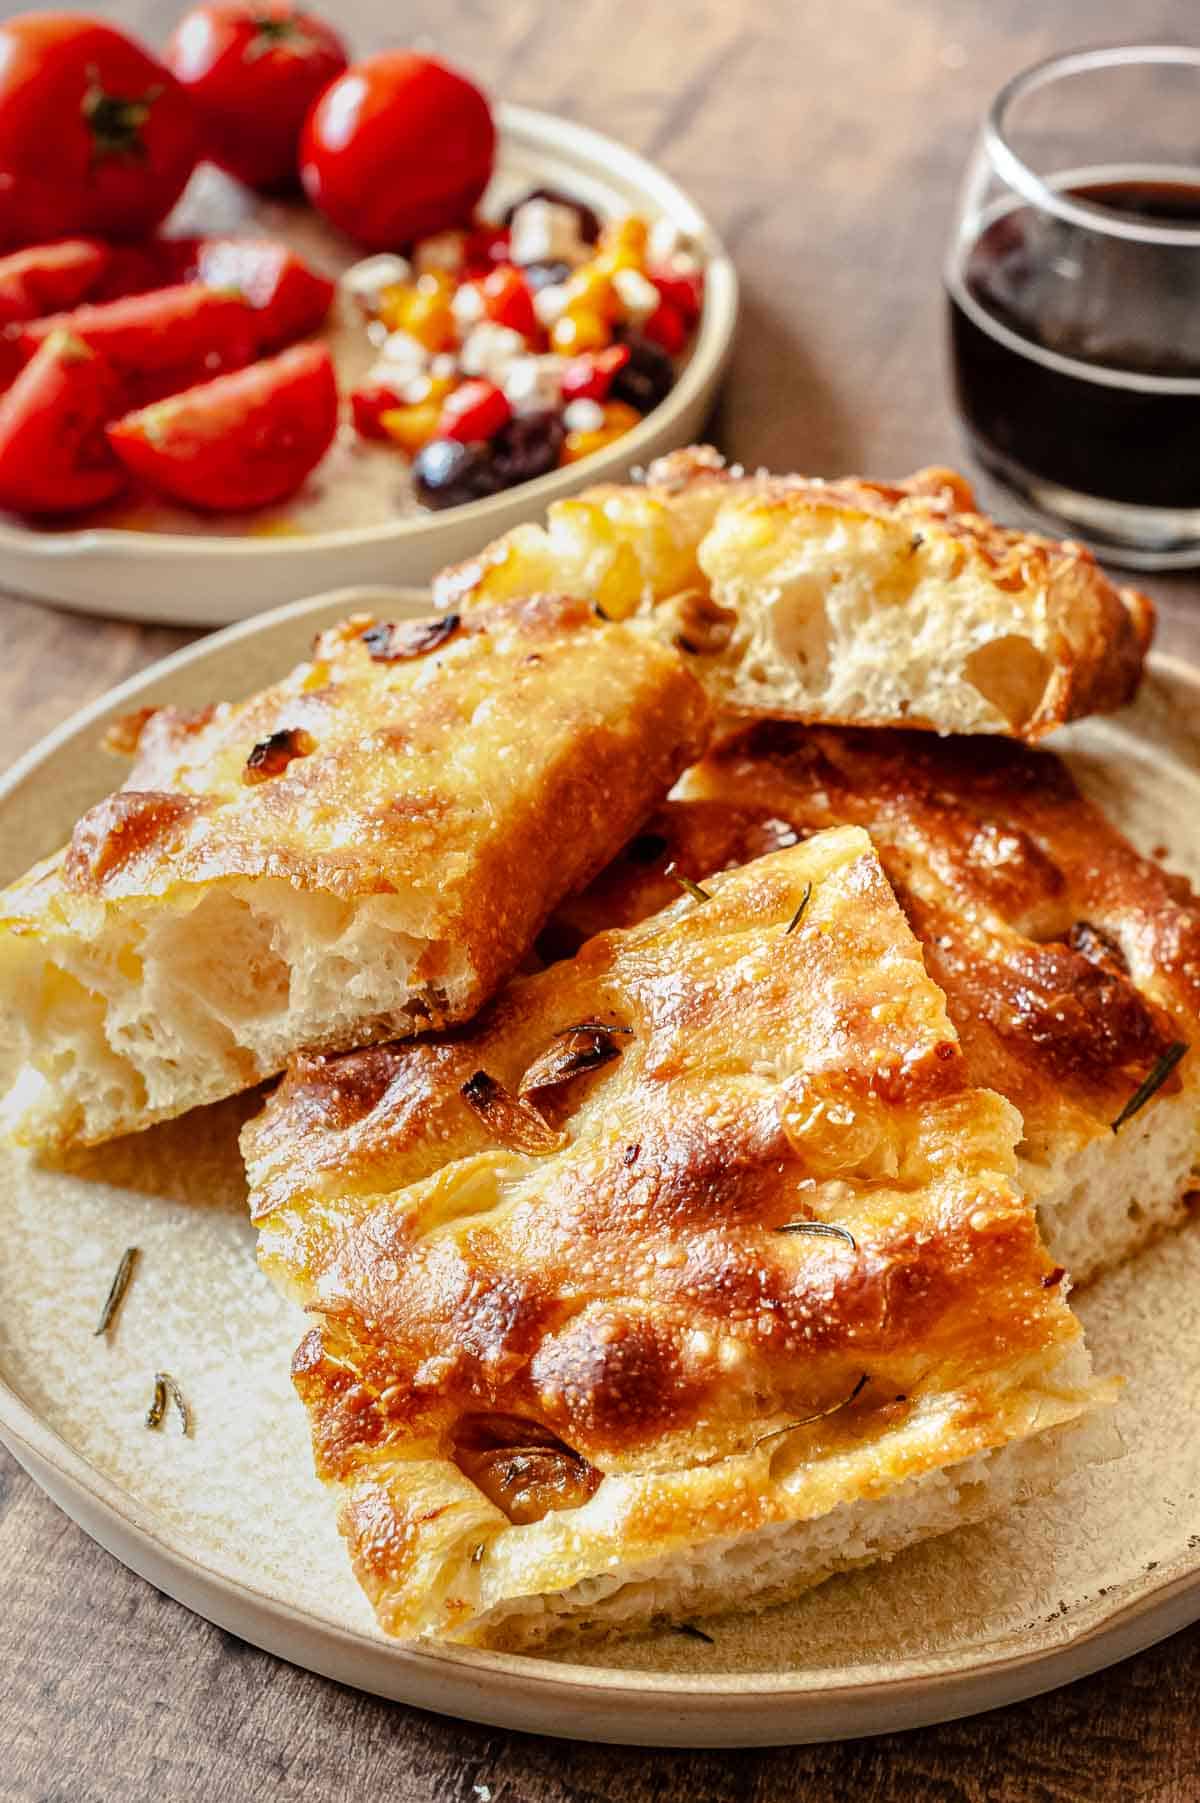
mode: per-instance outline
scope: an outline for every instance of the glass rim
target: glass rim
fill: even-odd
[[[1200,71],[1200,46],[1161,44],[1118,44],[1055,54],[1023,69],[1002,86],[988,108],[983,127],[984,146],[996,174],[1020,195],[1041,209],[1100,234],[1145,243],[1176,245],[1200,245],[1200,226],[1154,221],[1136,221],[1056,190],[1018,155],[1008,138],[1007,113],[1016,101],[1057,80],[1108,68],[1136,65],[1190,66]]]

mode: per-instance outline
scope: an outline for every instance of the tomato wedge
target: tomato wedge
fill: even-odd
[[[221,372],[250,363],[256,349],[256,337],[252,310],[240,296],[219,292],[193,282],[94,306],[89,305],[25,325],[18,338],[23,354],[30,355],[55,331],[65,330],[106,356],[124,385],[127,407],[148,404]]]
[[[75,307],[98,287],[108,265],[111,253],[105,245],[94,239],[71,239],[34,247],[0,258],[0,324],[22,322]]]
[[[297,346],[241,371],[222,376],[128,415],[108,428],[108,440],[119,457],[137,475],[171,497],[203,511],[239,511],[278,502],[297,490],[328,448],[337,426],[338,398],[331,357],[323,344]]]
[[[260,351],[275,351],[315,331],[325,319],[334,298],[334,283],[314,271],[283,243],[265,239],[210,238],[196,241],[187,276],[213,288],[239,291],[254,311]]]
[[[67,333],[58,332],[47,338],[0,401],[0,507],[32,515],[68,513],[96,505],[113,497],[124,485],[126,475],[107,443],[104,427],[120,400],[119,382],[104,358]]]

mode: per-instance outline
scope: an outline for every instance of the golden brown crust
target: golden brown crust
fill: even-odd
[[[478,976],[467,1005],[478,1005],[524,954],[552,900],[591,877],[604,862],[622,828],[630,831],[705,741],[708,710],[702,691],[678,657],[598,619],[586,603],[546,596],[479,613],[453,632],[443,617],[394,629],[406,638],[398,650],[387,626],[360,615],[319,635],[310,660],[259,695],[188,714],[169,707],[139,718],[128,738],[137,756],[125,786],[83,815],[61,860],[5,893],[7,925],[25,929],[74,894],[114,902],[238,878],[269,878],[347,899],[399,893],[409,905],[413,932],[428,941],[415,980],[437,986],[448,953],[469,952]]]
[[[1111,1121],[1173,1040],[1200,1040],[1200,904],[1185,884],[1139,854],[1079,791],[1061,759],[998,739],[937,740],[923,734],[811,728],[765,723],[729,736],[683,779],[677,800],[666,804],[589,891],[563,905],[543,937],[556,952],[613,922],[630,923],[662,905],[671,863],[696,880],[753,855],[761,836],[806,835],[842,822],[866,827],[925,955],[928,969],[948,998],[973,1082],[1001,1091],[1022,1111],[1028,1139],[1039,1149],[1063,1132],[1107,1135]],[[1176,1075],[1161,1093],[1179,1093]]]
[[[1028,1208],[1010,1185],[1016,1118],[1001,1099],[970,1087],[953,1030],[864,835],[850,830],[765,857],[637,928],[594,938],[574,959],[512,985],[476,1023],[444,1038],[298,1062],[243,1140],[264,1265],[320,1316],[295,1361],[296,1383],[311,1413],[318,1470],[352,1495],[344,1524],[362,1578],[388,1625],[409,1631],[438,1607],[402,1586],[423,1584],[429,1473],[458,1488],[443,1506],[496,1529],[519,1519],[467,1478],[461,1447],[483,1416],[511,1417],[521,1522],[605,1492],[589,1474],[647,1477],[687,1468],[711,1493],[702,1531],[788,1516],[785,1494],[758,1495],[740,1464],[766,1435],[801,1420],[807,1453],[845,1452],[854,1484],[890,1484],[873,1446],[950,1392],[988,1445],[1006,1437],[991,1396],[1076,1334]],[[479,1070],[514,1098],[526,1074],[567,1029],[612,1034],[620,1050],[534,1097],[558,1148],[531,1155],[462,1095]],[[639,1547],[668,1505],[647,1495],[630,1516]],[[780,1231],[796,1221],[837,1224],[841,1235]]]
[[[724,706],[746,715],[959,731],[1005,731],[1033,743],[1071,718],[1120,708],[1135,693],[1154,624],[1154,606],[1144,594],[1113,586],[1085,546],[1000,526],[979,512],[969,484],[953,470],[929,468],[893,484],[849,476],[830,480],[726,471],[710,452],[694,449],[653,465],[641,486],[606,485],[550,509],[546,529],[522,525],[434,583],[435,602],[454,609],[555,586],[586,594],[616,616],[650,609],[661,631],[696,656],[696,667]],[[899,663],[903,642],[889,639],[888,613],[912,607],[915,631],[931,632],[923,611],[936,604],[951,615],[938,629],[949,647],[968,601],[974,619],[952,661],[921,654],[906,685],[862,684],[871,660]],[[726,623],[723,643],[698,643],[672,620],[691,589],[723,605]],[[830,629],[843,606],[842,589],[877,589],[871,606],[879,616],[880,643],[856,649],[858,615]],[[798,576],[794,553],[807,542],[815,560]],[[826,655],[832,660],[825,686],[813,674]]]

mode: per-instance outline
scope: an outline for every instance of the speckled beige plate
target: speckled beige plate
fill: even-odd
[[[1200,1616],[1200,1224],[1163,1243],[1081,1301],[1097,1366],[1129,1377],[1117,1414],[1125,1455],[1000,1521],[921,1546],[884,1567],[834,1580],[797,1604],[750,1619],[709,1622],[714,1645],[667,1633],[590,1654],[593,1663],[400,1648],[381,1639],[354,1584],[326,1501],[311,1473],[305,1424],[286,1375],[302,1322],[256,1271],[234,1140],[247,1103],[239,1100],[112,1146],[71,1172],[42,1169],[11,1153],[0,1159],[0,1435],[51,1496],[98,1540],[152,1582],[220,1625],[303,1666],[377,1693],[471,1719],[565,1736],[666,1745],[755,1745],[867,1734],[951,1717],[1021,1698],[1111,1663]],[[74,719],[13,770],[0,792],[0,876],[5,880],[54,846],[112,778],[94,746],[104,718],[154,700],[189,704],[246,691],[302,653],[314,628],[381,592],[347,591],[231,629],[161,664]],[[1135,710],[1073,729],[1060,740],[1083,783],[1145,848],[1167,844],[1172,865],[1200,879],[1200,675],[1160,659]],[[141,1426],[158,1366],[176,1374],[195,1412],[192,1437]],[[91,1333],[122,1248],[140,1246],[141,1264],[110,1342]],[[419,594],[389,597],[389,610],[420,608]]]

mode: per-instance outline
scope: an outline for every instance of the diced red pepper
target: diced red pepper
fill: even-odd
[[[503,392],[493,384],[483,379],[473,379],[464,383],[446,398],[438,424],[437,435],[468,443],[489,440],[507,424],[512,415],[511,407]]]
[[[606,399],[615,377],[630,360],[631,352],[627,344],[615,344],[601,351],[583,354],[569,361],[562,372],[561,388],[564,401],[587,399],[601,402]]]
[[[688,328],[683,314],[671,303],[664,300],[642,325],[641,330],[644,336],[659,345],[671,355],[678,354],[685,346],[688,336]]]
[[[470,230],[464,248],[464,266],[467,277],[484,277],[498,264],[508,263],[510,259],[510,232],[504,228],[481,224]]]
[[[352,391],[350,401],[354,427],[361,437],[371,440],[387,440],[389,435],[381,422],[382,413],[400,408],[404,404],[401,396],[392,388],[382,383],[371,383]]]
[[[668,266],[649,267],[646,273],[657,289],[663,301],[676,309],[689,326],[695,326],[702,312],[704,289],[704,274],[702,269],[679,272],[674,271]]]
[[[479,283],[487,319],[516,331],[526,338],[536,338],[539,328],[532,294],[521,271],[511,264],[501,264]]]

